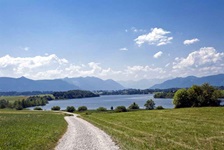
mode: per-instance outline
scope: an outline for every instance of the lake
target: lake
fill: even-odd
[[[144,108],[144,104],[145,104],[147,100],[151,99],[155,102],[156,106],[162,106],[165,108],[173,108],[174,106],[172,103],[172,99],[160,99],[162,98],[154,99],[153,96],[155,94],[147,94],[143,95],[105,95],[98,97],[87,98],[77,99],[61,100],[57,100],[49,101],[49,104],[40,107],[44,110],[51,110],[51,107],[56,106],[60,106],[62,111],[63,110],[66,109],[67,106],[73,106],[77,109],[80,106],[85,106],[89,109],[96,109],[99,107],[104,107],[108,109],[110,109],[112,105],[114,109],[118,106],[120,106],[122,105],[127,107],[131,105],[134,102],[138,104],[140,108]],[[31,107],[28,109],[32,109],[35,107]]]

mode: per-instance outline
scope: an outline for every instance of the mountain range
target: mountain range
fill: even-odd
[[[62,79],[46,80],[33,80],[23,77],[19,78],[1,77],[0,78],[0,92],[15,91],[19,92],[30,91],[64,91],[77,89],[90,90],[115,90],[124,89],[124,87],[118,83],[112,80],[104,80],[97,78],[93,77],[89,77],[83,78],[82,77],[78,78],[66,78]]]
[[[180,77],[168,80],[160,84],[156,84],[149,89],[160,89],[177,88],[184,88],[191,87],[193,85],[202,85],[204,83],[209,83],[210,85],[217,86],[224,86],[224,74],[217,74],[219,75],[215,75],[200,77],[190,76],[182,78],[183,77]]]
[[[214,86],[224,86],[224,74],[201,77],[190,76],[186,77],[180,77],[172,79],[167,80],[162,83],[161,84],[162,80],[150,80],[128,81],[119,81],[119,83],[115,81],[110,79],[106,80],[103,80],[99,78],[93,77],[86,77],[68,78],[49,80],[32,80],[24,77],[18,78],[0,77],[0,92],[15,91],[19,92],[30,91],[64,91],[78,89],[94,91],[97,90],[119,90],[127,88],[148,89],[148,88],[153,89],[158,89],[179,88],[183,88],[190,87],[195,84],[200,85],[204,83],[208,83]],[[159,84],[151,85],[155,83],[161,83]]]
[[[94,90],[120,90],[126,88],[122,86],[122,85],[115,81],[110,79],[106,80],[103,80],[99,78],[93,77],[78,77],[76,78],[64,78],[63,81],[65,81],[70,84],[75,85],[81,89],[93,91]]]

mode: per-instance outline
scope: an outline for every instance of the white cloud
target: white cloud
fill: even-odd
[[[24,47],[20,47],[18,48],[24,51],[29,51],[30,49],[30,47],[26,47],[28,46]]]
[[[151,67],[147,65],[146,66],[136,65],[134,66],[126,66],[128,67],[124,70],[124,74],[126,77],[126,79],[131,79],[132,81],[134,76],[136,78],[133,80],[139,80],[145,78],[155,78],[155,77],[159,78],[163,78],[167,77],[166,72],[163,68],[155,67]]]
[[[24,50],[27,51],[31,48],[28,47],[25,47]]]
[[[128,50],[125,46],[124,48],[120,48],[120,51],[128,51]]]
[[[146,32],[146,30],[140,29],[135,28],[137,27],[133,27],[132,26],[131,31],[135,33],[142,32]]]
[[[128,80],[139,80],[145,78],[149,79],[160,78],[164,78],[182,76],[187,76],[191,75],[202,76],[221,73],[224,73],[224,53],[218,52],[212,47],[205,47],[191,53],[185,57],[177,57],[174,61],[163,65],[163,67],[159,67],[155,65],[139,65],[127,66],[118,70],[113,70],[113,68],[107,67],[103,67],[100,63],[96,62],[91,62],[84,64],[74,64],[63,58],[61,58],[54,54],[45,55],[41,56],[27,57],[13,57],[9,55],[4,56],[0,58],[0,76],[4,76],[17,77],[25,76],[32,79],[51,79],[69,77],[89,76],[93,76],[98,77],[103,79]],[[155,56],[157,58],[162,55],[162,51]]]
[[[170,63],[168,63],[164,66],[166,67],[170,66]]]
[[[195,38],[190,40],[186,40],[182,43],[185,45],[190,45],[194,43],[199,42],[199,39]]]
[[[175,65],[173,66],[175,70],[175,68],[178,68],[194,67],[198,68],[197,67],[217,64],[218,63],[223,62],[224,54],[224,53],[220,53],[216,52],[216,50],[212,47],[204,47],[197,51],[195,51],[191,53],[185,58],[176,58],[175,60],[177,61]]]
[[[90,76],[94,76],[104,78],[116,76],[122,73],[122,71],[115,71],[110,68],[101,68],[100,63],[92,62],[91,62],[85,65],[86,64],[76,65],[71,63],[67,60],[66,59],[57,57],[54,53],[50,55],[39,56],[29,57],[13,57],[8,55],[1,57],[0,58],[0,76],[5,76],[16,77],[25,76],[32,79],[51,79],[69,77]]]
[[[126,33],[130,31],[130,32],[137,33],[141,32],[145,32],[147,31],[143,29],[139,29],[135,27],[131,27],[130,29],[125,29],[125,31]]]
[[[160,56],[164,53],[161,51],[160,51],[156,53],[156,55],[155,53],[153,57],[156,58],[162,57]]]
[[[54,54],[49,55],[29,57],[14,57],[7,55],[0,58],[0,76],[20,77],[23,76],[33,79],[51,79],[68,77],[91,76],[100,77],[98,78],[107,79],[126,80],[133,79],[134,76],[136,81],[143,78],[154,78],[155,76],[160,77],[166,77],[165,71],[161,68],[158,68],[154,66],[142,66],[138,65],[132,66],[128,66],[120,70],[114,70],[108,66],[108,68],[102,67],[100,63],[94,62],[90,62],[86,64],[82,64],[78,65],[70,63],[69,61],[63,58],[60,58]]]
[[[139,36],[134,40],[139,47],[143,44],[146,43],[148,43],[150,45],[155,45],[159,46],[169,44],[167,43],[171,43],[171,40],[174,38],[172,37],[165,36],[171,32],[169,31],[165,31],[164,29],[160,28],[153,28],[152,27],[151,32],[147,33],[149,34],[144,34]]]
[[[224,53],[219,53],[212,47],[206,47],[202,48],[189,54],[186,58],[179,58],[177,57],[173,63],[173,71],[174,73],[178,73],[183,76],[194,75],[198,76],[202,76],[214,74],[223,73],[224,59]]]

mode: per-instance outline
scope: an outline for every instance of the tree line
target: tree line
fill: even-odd
[[[71,91],[59,92],[53,92],[53,97],[54,95],[55,99],[67,99],[82,98],[95,97],[99,97],[99,94],[95,94],[95,93],[89,91],[79,90],[69,90]]]
[[[18,110],[20,110],[28,107],[37,106],[43,106],[47,104],[49,100],[53,100],[54,99],[50,96],[31,96],[26,99],[21,100],[17,100],[12,103],[8,103],[10,102],[4,99],[1,99],[0,102],[0,108],[14,108]]]

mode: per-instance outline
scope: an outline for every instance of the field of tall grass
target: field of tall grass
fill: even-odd
[[[44,150],[53,149],[57,143],[57,142],[61,137],[66,130],[67,124],[64,119],[64,115],[60,113],[51,112],[37,111],[29,111],[25,110],[21,111],[11,110],[0,109],[0,150],[16,150],[20,149],[29,150]]]
[[[224,149],[224,107],[206,107],[204,108],[187,108],[177,109],[155,110],[143,110],[130,112],[118,113],[110,113],[106,112],[102,113],[93,113],[95,112],[87,113],[83,113],[81,117],[97,126],[103,130],[107,133],[112,136],[115,141],[123,150],[164,149],[193,149],[191,150],[200,149]]]
[[[27,96],[0,96],[0,99],[4,99],[9,101],[9,103],[12,103],[19,100],[22,101],[20,100],[26,99],[29,97]]]

